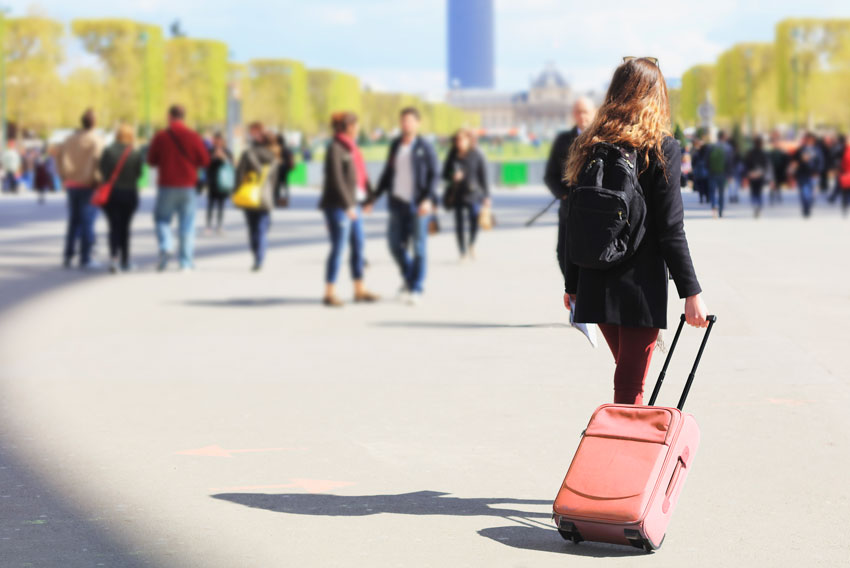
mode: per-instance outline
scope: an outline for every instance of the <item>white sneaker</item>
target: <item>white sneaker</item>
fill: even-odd
[[[397,301],[404,303],[409,303],[411,294],[409,290],[405,284],[399,290],[396,296]]]
[[[409,294],[409,297],[406,303],[410,306],[418,306],[422,304],[424,300],[423,299],[423,294],[420,292],[414,292]]]

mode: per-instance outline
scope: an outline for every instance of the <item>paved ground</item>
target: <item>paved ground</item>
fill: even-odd
[[[500,228],[483,236],[477,263],[459,266],[450,234],[434,238],[427,304],[414,309],[390,301],[329,312],[318,304],[326,239],[312,192],[298,194],[295,208],[276,216],[267,271],[250,274],[242,219],[231,210],[225,236],[199,238],[199,271],[189,275],[152,273],[153,235],[148,211],[137,218],[134,244],[142,270],[129,276],[88,275],[57,268],[64,206],[59,198],[40,208],[22,197],[0,200],[0,566],[547,566],[651,563],[655,566],[838,566],[850,557],[846,524],[850,495],[846,472],[850,463],[850,372],[847,365],[850,312],[850,223],[823,207],[806,223],[791,203],[754,222],[743,205],[722,221],[711,221],[688,194],[688,234],[709,307],[721,318],[688,405],[703,427],[703,445],[663,549],[651,558],[621,547],[565,544],[549,524],[550,505],[591,411],[611,397],[611,356],[566,327],[554,254],[554,214],[530,230],[521,223],[547,201],[539,187],[498,193]],[[369,221],[368,279],[374,290],[391,297],[398,281],[383,240],[384,213]],[[697,340],[696,332],[687,336],[667,381],[666,401],[674,401]],[[671,300],[671,322],[682,307]]]

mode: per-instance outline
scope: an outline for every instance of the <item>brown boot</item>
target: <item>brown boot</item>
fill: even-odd
[[[335,296],[328,296],[323,299],[323,303],[326,307],[339,308],[344,306],[344,302]]]
[[[380,300],[379,296],[368,291],[364,291],[358,294],[355,294],[354,301],[357,303],[374,303]]]

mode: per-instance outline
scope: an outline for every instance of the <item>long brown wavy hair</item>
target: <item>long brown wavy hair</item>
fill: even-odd
[[[644,164],[648,164],[650,151],[663,158],[662,144],[666,136],[670,136],[670,110],[666,82],[657,63],[644,58],[637,58],[623,63],[615,71],[604,102],[590,127],[577,138],[570,153],[564,178],[568,184],[575,184],[595,144],[602,142],[633,147],[644,158]]]

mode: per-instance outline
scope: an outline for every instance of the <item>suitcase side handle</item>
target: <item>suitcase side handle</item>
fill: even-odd
[[[712,329],[717,320],[717,316],[712,315],[707,316],[708,324],[693,366],[687,380],[683,391],[677,406],[682,411],[689,393],[698,367]],[[649,402],[650,406],[655,405],[658,396],[668,368],[686,320],[685,315],[682,313],[677,330],[660,373]]]

